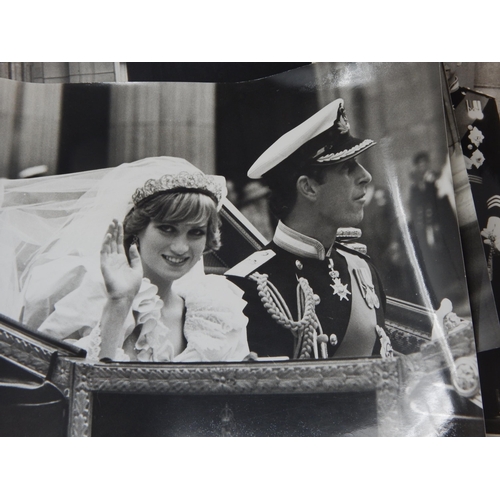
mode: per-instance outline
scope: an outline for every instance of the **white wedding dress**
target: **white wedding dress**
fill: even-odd
[[[20,321],[24,324],[59,339],[74,343],[87,350],[89,360],[97,360],[101,335],[99,323],[107,297],[100,267],[99,255],[103,236],[112,218],[122,220],[132,207],[132,194],[149,179],[159,179],[162,175],[201,171],[185,160],[172,157],[153,157],[107,169],[25,180],[0,179],[0,313]],[[205,275],[201,261],[185,276],[174,282],[173,288],[185,301],[184,336],[188,347],[175,357],[169,337],[169,325],[162,322],[161,315],[162,302],[157,293],[157,287],[144,278],[124,327],[125,340],[134,332],[135,343],[125,341],[126,349],[133,343],[132,352],[117,352],[116,360],[177,362],[240,361],[249,353],[246,337],[247,318],[241,313],[245,305],[240,290],[222,276]],[[225,179],[219,176],[211,176],[219,181],[225,191]]]
[[[157,294],[158,288],[147,279],[143,277],[141,287],[133,302],[131,310],[123,327],[124,340],[139,328],[139,334],[132,351],[118,350],[114,361],[185,362],[241,361],[249,352],[246,336],[247,319],[242,312],[246,304],[239,289],[223,277],[214,275],[198,275],[189,279],[174,282],[173,289],[183,298],[185,306],[184,327],[183,333],[187,344],[186,350],[176,356],[170,338],[168,325],[163,322],[161,317],[162,301]],[[56,282],[51,288],[56,294],[47,296],[47,287],[33,286],[28,288],[33,291],[25,297],[25,305],[22,322],[28,326],[61,340],[65,340],[87,350],[87,360],[98,361],[101,337],[105,332],[100,331],[99,322],[107,297],[101,280],[93,280],[91,274],[85,271],[82,264],[70,270],[59,261],[56,269],[51,266],[31,275],[33,279]],[[60,299],[60,290],[68,290],[72,283],[81,283]],[[47,307],[52,311],[47,316]]]

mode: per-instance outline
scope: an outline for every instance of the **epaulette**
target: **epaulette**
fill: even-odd
[[[362,229],[349,227],[345,228],[344,227],[337,230],[336,239],[339,243],[344,243],[359,239],[362,235]]]
[[[366,254],[366,246],[362,244],[355,244],[347,245],[336,242],[335,247],[339,249],[347,252],[362,258],[368,261],[371,261],[370,257]]]
[[[224,273],[224,275],[231,276],[242,277],[246,277],[258,269],[262,265],[271,259],[277,254],[272,250],[269,249],[257,251],[252,254],[242,261],[237,264],[233,267]]]

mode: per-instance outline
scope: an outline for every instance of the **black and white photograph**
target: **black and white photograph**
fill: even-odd
[[[466,162],[452,165],[459,153],[461,122],[453,122],[447,91],[452,79],[441,63],[298,63],[267,74],[244,74],[233,80],[172,77],[175,65],[120,63],[0,63],[0,393],[0,436],[256,436],[260,437],[393,436],[484,436],[485,426],[476,344],[486,351],[500,346],[500,328],[479,334],[479,314],[471,295],[463,248],[464,223],[474,234],[475,249],[489,227],[491,258],[486,253],[478,280],[498,271],[494,242],[497,217],[477,228],[469,215],[461,217],[460,201],[471,204]],[[488,292],[489,321],[495,322],[493,294]],[[479,132],[470,139],[475,144],[482,141]],[[484,160],[475,152],[476,168]]]
[[[486,431],[496,435],[500,428],[500,373],[499,369],[500,353],[500,325],[499,320],[500,300],[498,270],[500,253],[495,242],[498,223],[498,203],[500,190],[498,141],[500,137],[500,120],[498,110],[498,82],[500,78],[500,63],[467,63],[445,62],[442,67],[445,73],[444,84],[445,109],[449,131],[450,154],[459,221],[476,342]]]

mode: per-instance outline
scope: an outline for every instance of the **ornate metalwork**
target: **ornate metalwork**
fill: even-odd
[[[91,392],[81,389],[74,392],[71,402],[70,417],[69,430],[68,434],[72,437],[79,437],[90,436],[91,430],[91,396],[92,398]]]
[[[368,358],[360,360],[349,360],[300,362],[268,363],[191,365],[139,364],[124,363],[96,364],[74,361],[75,373],[69,429],[72,436],[91,434],[91,394],[97,392],[176,395],[212,395],[231,394],[235,395],[266,394],[297,394],[362,392],[375,391],[377,395],[377,416],[381,435],[397,435],[399,378],[398,361]]]
[[[56,349],[48,347],[31,339],[25,338],[21,333],[14,331],[9,331],[4,327],[0,327],[0,356],[20,365],[42,377],[46,376],[49,369],[52,354],[56,351]],[[59,358],[56,363],[53,376],[52,381],[57,387],[63,390],[70,385],[70,380],[71,364],[67,359]]]
[[[257,364],[167,365],[148,365],[119,363],[99,364],[78,363],[76,367],[79,377],[77,385],[91,391],[134,392],[179,394],[191,394],[208,393],[212,394],[245,393],[265,394],[270,393],[351,391],[360,389],[373,390],[387,385],[397,387],[397,371],[394,362],[367,358],[366,360],[293,363],[288,362],[270,365],[266,363]]]
[[[131,394],[175,395],[261,395],[351,393],[375,392],[376,396],[378,436],[439,434],[433,423],[436,416],[420,404],[425,403],[430,385],[436,381],[446,390],[453,390],[463,397],[476,397],[479,390],[471,324],[462,324],[460,328],[446,333],[446,342],[425,342],[417,352],[392,359],[368,358],[339,360],[192,364],[128,363],[92,363],[80,358],[59,355],[51,379],[63,392],[70,402],[68,434],[72,436],[90,436],[92,432],[92,411],[93,395],[100,392]],[[0,355],[43,376],[48,373],[51,357],[58,349],[27,337],[16,331],[3,326],[0,330]],[[456,373],[456,386],[446,389],[442,373]],[[443,418],[444,426],[449,419]]]
[[[18,333],[10,332],[4,328],[0,328],[0,355],[15,362],[24,366],[41,375],[45,375],[49,367],[52,351],[45,347],[23,337]]]

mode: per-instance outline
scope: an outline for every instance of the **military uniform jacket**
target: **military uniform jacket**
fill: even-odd
[[[461,138],[461,143],[478,219],[481,229],[485,228],[489,217],[494,216],[500,217],[500,151],[499,147],[500,135],[500,120],[495,99],[485,94],[463,87],[451,94],[456,116],[458,130]]]
[[[488,264],[488,271],[498,310],[500,303],[500,257],[487,242],[488,222],[491,217],[500,217],[500,119],[495,99],[485,94],[462,87],[451,94],[454,107],[458,130],[461,138],[461,144],[479,225],[484,239],[483,246]]]
[[[298,319],[302,301],[299,280],[305,277],[316,299],[315,311],[319,324],[317,332],[327,337],[327,357],[356,357],[380,354],[380,330],[375,326],[384,327],[385,297],[377,271],[368,257],[337,243],[328,253],[320,242],[296,232],[280,222],[272,242],[261,251],[255,253],[226,272],[226,276],[243,290],[247,305],[243,312],[248,318],[248,338],[250,350],[257,353],[258,357],[279,356],[297,357],[295,336],[290,329],[283,326],[267,310],[257,288],[256,275],[267,276],[267,280],[280,295],[294,320]]]

